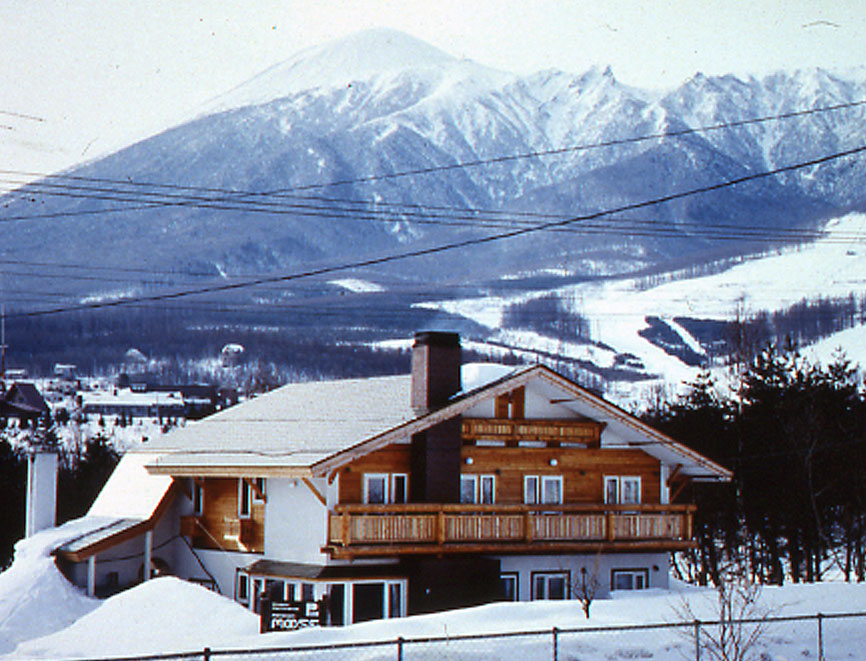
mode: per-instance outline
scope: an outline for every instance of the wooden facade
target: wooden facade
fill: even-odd
[[[196,478],[195,482],[203,489],[202,513],[182,517],[180,522],[181,534],[190,537],[195,547],[207,549],[217,549],[226,551],[263,552],[265,533],[265,503],[266,495],[256,486],[254,481],[248,478]],[[240,505],[241,483],[246,479],[252,493],[249,516],[240,516]]]

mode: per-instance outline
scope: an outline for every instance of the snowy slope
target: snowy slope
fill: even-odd
[[[599,366],[609,366],[617,354],[632,354],[642,359],[647,375],[661,375],[665,382],[676,384],[693,379],[698,372],[638,334],[648,326],[647,317],[658,316],[696,353],[703,353],[703,347],[673,318],[680,317],[715,320],[732,320],[737,313],[744,317],[763,311],[782,310],[804,299],[859,297],[866,293],[866,214],[851,214],[828,223],[823,237],[813,243],[744,260],[717,274],[691,278],[681,275],[659,276],[650,281],[628,278],[580,284],[556,290],[563,302],[588,320],[594,341],[605,344],[610,350],[592,345],[575,345],[541,337],[533,333],[502,329],[503,314],[508,305],[526,300],[528,296],[477,298],[427,303],[423,305],[462,315],[490,329],[491,337],[517,347],[542,348],[578,359],[587,359]],[[836,347],[848,348],[850,358],[866,367],[866,354],[858,341],[866,330],[857,328],[830,337],[816,344],[810,353],[817,359],[827,363]]]

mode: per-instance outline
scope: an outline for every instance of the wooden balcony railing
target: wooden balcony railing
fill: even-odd
[[[629,505],[625,506],[581,505],[562,506],[409,504],[405,505],[340,505],[330,513],[328,551],[335,557],[346,557],[402,554],[484,552],[523,553],[551,551],[644,550],[675,550],[691,547],[693,505]]]
[[[573,442],[590,445],[597,445],[604,425],[595,421],[583,420],[544,420],[538,419],[524,420],[475,418],[462,418],[462,435],[464,439],[471,440],[484,439],[506,441],[538,441],[552,443]]]

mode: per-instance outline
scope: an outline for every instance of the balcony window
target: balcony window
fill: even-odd
[[[204,489],[202,483],[198,481],[194,481],[192,487],[193,515],[200,516],[204,513]]]
[[[408,490],[408,475],[404,473],[396,473],[392,474],[384,473],[370,473],[364,475],[364,502],[370,504],[402,504],[407,502]]]
[[[632,476],[604,476],[604,496],[606,504],[639,504],[641,501],[641,478]]]
[[[238,514],[239,518],[251,518],[252,489],[250,484],[245,478],[239,478],[238,485]]]
[[[495,475],[478,475],[470,474],[468,475],[461,475],[460,482],[460,502],[466,504],[495,504]]]
[[[563,477],[556,475],[546,475],[542,476],[532,475],[527,475],[524,479],[524,503],[529,505],[546,504],[563,504]]]

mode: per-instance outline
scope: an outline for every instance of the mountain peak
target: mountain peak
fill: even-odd
[[[424,69],[441,70],[460,61],[421,40],[399,31],[385,28],[377,28],[357,32],[340,39],[302,50],[288,60],[275,65],[208,104],[209,111],[263,103],[309,89],[343,87],[353,82],[381,75],[393,74],[408,69]]]

